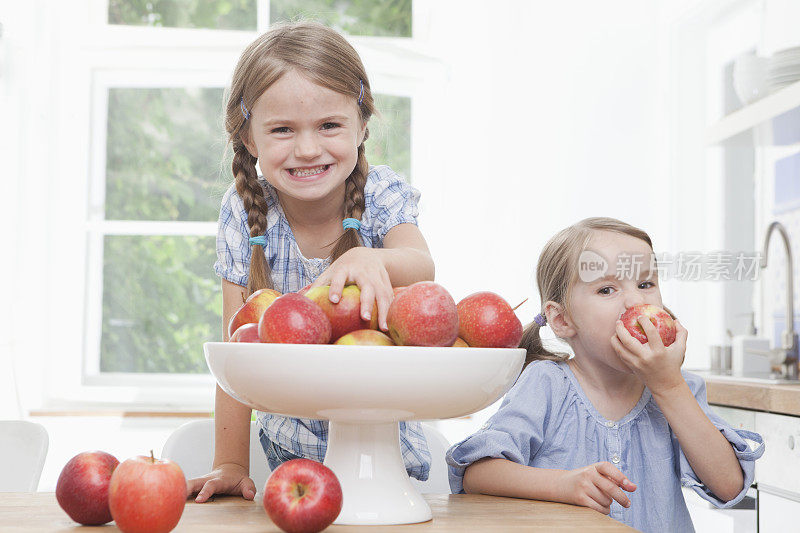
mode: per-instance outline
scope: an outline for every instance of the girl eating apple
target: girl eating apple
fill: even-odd
[[[520,346],[527,349],[526,367],[494,416],[476,433],[450,448],[447,455],[452,492],[466,492],[554,501],[590,507],[642,531],[694,531],[680,487],[687,486],[719,508],[731,507],[741,500],[754,479],[754,461],[764,453],[763,441],[757,433],[733,429],[708,407],[703,379],[680,369],[686,350],[687,330],[675,319],[674,342],[664,342],[649,316],[637,317],[645,341],[636,340],[619,319],[626,310],[642,304],[663,307],[656,270],[647,267],[653,256],[652,241],[645,232],[613,218],[588,218],[561,231],[548,242],[539,258],[536,277],[543,310],[526,329]],[[538,330],[546,325],[572,348],[574,357],[545,350]],[[635,254],[646,258],[642,271],[629,276],[619,275],[622,259]],[[599,274],[579,269],[585,252],[608,267]],[[759,443],[752,451],[745,438]]]

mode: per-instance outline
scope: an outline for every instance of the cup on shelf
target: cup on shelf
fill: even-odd
[[[733,86],[736,94],[744,106],[749,104],[767,95],[769,91],[767,80],[767,66],[768,62],[767,58],[757,56],[753,51],[740,55],[735,59],[733,67]]]

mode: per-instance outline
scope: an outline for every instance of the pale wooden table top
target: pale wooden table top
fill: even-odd
[[[477,495],[429,495],[423,495],[432,509],[434,520],[419,524],[392,526],[332,526],[326,530],[331,533],[379,531],[396,532],[446,532],[463,533],[471,531],[504,533],[512,531],[593,531],[610,532],[635,530],[591,509],[556,503]],[[0,529],[3,533],[22,532],[76,532],[80,530],[99,532],[119,531],[112,523],[102,527],[80,527],[60,509],[53,493],[1,493],[0,498]],[[261,504],[236,497],[221,497],[204,505],[188,501],[180,522],[174,531],[200,533],[214,531],[237,532],[281,532],[270,522]]]

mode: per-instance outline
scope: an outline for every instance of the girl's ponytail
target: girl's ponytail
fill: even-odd
[[[257,159],[249,153],[241,139],[237,138],[233,143],[234,153],[232,167],[237,192],[243,201],[247,216],[247,220],[250,231],[250,237],[262,236],[266,233],[267,219],[267,204],[263,189],[257,178],[257,172],[255,166]],[[264,249],[261,245],[252,245],[247,289],[249,294],[263,288],[273,288],[271,279],[269,266],[266,260]]]
[[[569,358],[569,354],[557,352],[552,352],[544,348],[540,335],[540,325],[533,321],[525,326],[519,347],[526,350],[526,358],[523,368],[527,366],[531,361],[542,360],[565,361]]]

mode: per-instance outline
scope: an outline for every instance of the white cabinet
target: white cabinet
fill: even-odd
[[[768,490],[772,488],[796,495],[800,501],[800,417],[758,412],[755,413],[756,431],[763,437],[765,444],[765,454],[756,462],[756,480],[760,489]]]
[[[788,498],[773,494],[760,489],[759,494],[758,529],[758,533],[777,533],[800,532],[800,524],[797,519],[800,517],[800,502]]]
[[[800,532],[800,417],[757,412],[755,414],[756,430],[763,437],[765,444],[765,453],[756,463],[756,478],[758,486],[759,507],[758,511],[759,533],[771,533]]]

